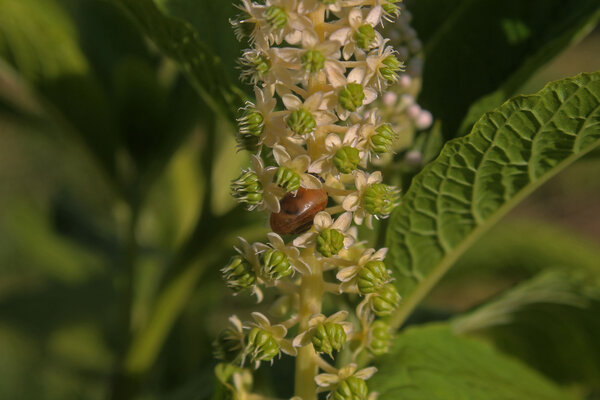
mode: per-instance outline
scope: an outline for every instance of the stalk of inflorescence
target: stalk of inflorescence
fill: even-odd
[[[249,243],[240,237],[237,253],[222,270],[225,283],[236,295],[248,291],[261,303],[265,289],[277,293],[272,318],[258,312],[251,313],[252,321],[242,322],[236,315],[230,318],[232,325],[216,339],[216,355],[228,364],[228,373],[220,366],[218,375],[235,399],[266,399],[252,391],[252,379],[248,367],[257,368],[264,362],[274,363],[283,353],[296,358],[294,399],[315,400],[321,391],[334,400],[364,399],[377,397],[365,382],[376,372],[374,367],[359,369],[355,361],[361,354],[380,355],[388,350],[391,333],[386,319],[397,307],[400,299],[384,262],[386,249],[373,250],[357,238],[357,225],[372,227],[373,220],[387,217],[399,201],[399,190],[383,183],[380,171],[370,172],[373,161],[390,151],[397,135],[389,124],[381,120],[376,109],[366,109],[390,84],[396,83],[402,67],[393,50],[377,30],[385,21],[397,17],[400,9],[394,0],[269,0],[258,2],[242,0],[240,17],[232,22],[239,38],[250,43],[241,58],[242,76],[254,86],[255,100],[247,103],[241,113],[238,140],[241,148],[252,152],[250,165],[232,184],[232,195],[249,209],[266,212],[272,229],[265,243]],[[323,305],[329,296],[349,295],[359,299],[353,314],[345,308],[324,316]],[[350,352],[351,362],[342,363],[337,355],[343,351]]]

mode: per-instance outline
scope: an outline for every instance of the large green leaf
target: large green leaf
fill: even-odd
[[[123,6],[137,23],[141,29],[156,45],[163,53],[178,62],[205,102],[215,110],[225,113],[233,120],[236,111],[242,103],[242,92],[228,81],[225,71],[227,69],[218,56],[213,53],[200,36],[188,23],[168,16],[159,9],[153,0],[112,0]]]
[[[371,389],[380,393],[379,400],[448,400],[452,399],[473,400],[525,400],[565,400],[570,398],[555,386],[527,367],[512,359],[503,355],[484,343],[479,341],[455,336],[447,326],[431,325],[407,330],[398,337],[390,354],[383,357],[378,363],[378,371],[368,383]]]
[[[600,258],[596,258],[596,268],[592,269],[583,268],[553,269],[542,272],[533,278],[523,282],[472,311],[453,320],[452,327],[455,332],[484,334],[493,340],[497,347],[508,353],[520,358],[554,380],[563,383],[578,383],[600,388],[600,344],[597,339],[600,334],[600,321],[597,317],[600,310],[600,269],[597,264]]]
[[[484,232],[528,194],[565,167],[600,144],[600,73],[592,73],[551,83],[536,95],[517,97],[482,118],[468,136],[449,142],[436,160],[429,164],[414,180],[401,205],[393,214],[388,227],[387,244],[390,249],[388,263],[396,272],[396,285],[405,299],[393,321],[396,326],[403,321],[464,251]]]
[[[416,0],[407,4],[414,17],[414,25],[425,43],[425,64],[423,76],[423,86],[419,102],[443,122],[444,137],[450,138],[467,133],[472,124],[485,112],[491,110],[516,93],[519,87],[527,81],[535,71],[558,54],[566,47],[591,30],[600,16],[600,4],[595,0],[507,0],[499,2],[494,0],[464,0],[458,1]]]

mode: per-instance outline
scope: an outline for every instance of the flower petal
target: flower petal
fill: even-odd
[[[355,378],[356,377],[365,380],[369,379],[374,374],[378,371],[376,367],[368,367],[354,373]]]
[[[282,103],[283,101],[285,107],[289,110],[293,110],[297,109],[301,107],[303,103],[302,102],[298,97],[292,94],[286,94],[282,96]]]
[[[315,381],[318,386],[323,387],[328,387],[338,382],[340,380],[339,379],[338,375],[325,373],[326,374],[320,374],[315,377]]]

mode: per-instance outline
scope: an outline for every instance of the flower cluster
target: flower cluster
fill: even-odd
[[[282,295],[278,303],[288,303],[279,323],[273,323],[262,313],[252,313],[253,321],[243,323],[236,317],[231,318],[232,325],[217,338],[217,356],[228,362],[257,367],[263,362],[271,362],[283,353],[296,357],[304,372],[296,375],[296,399],[313,400],[322,391],[334,400],[375,398],[376,394],[369,391],[366,381],[376,370],[372,367],[359,370],[354,362],[336,367],[325,360],[342,351],[351,351],[354,359],[362,352],[378,355],[386,352],[392,335],[386,321],[401,301],[384,262],[387,249],[371,249],[357,239],[357,226],[373,227],[374,220],[388,217],[399,201],[399,190],[384,183],[380,171],[371,172],[374,161],[392,150],[398,134],[391,125],[383,121],[373,103],[391,85],[397,83],[404,66],[389,43],[376,29],[386,21],[391,21],[401,13],[394,0],[242,0],[240,17],[232,22],[238,37],[251,45],[241,56],[242,77],[254,86],[255,101],[246,104],[239,119],[238,145],[252,152],[251,165],[232,184],[232,195],[250,210],[262,210],[270,213],[271,232],[266,243],[249,243],[240,237],[237,253],[221,271],[227,284],[236,294],[247,290],[262,301],[264,288],[274,288]],[[355,317],[343,310],[328,316],[322,313],[324,296],[348,293],[360,298]],[[235,398],[241,398],[234,385],[230,385]]]

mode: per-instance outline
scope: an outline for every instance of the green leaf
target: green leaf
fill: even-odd
[[[388,227],[387,244],[389,248],[388,263],[396,272],[396,286],[405,298],[393,320],[394,325],[400,325],[461,254],[473,244],[481,235],[527,195],[562,169],[600,144],[600,73],[580,75],[552,83],[535,95],[517,97],[484,116],[475,126],[470,135],[447,143],[438,158],[427,166],[414,180],[401,205],[393,213]]]
[[[430,325],[407,330],[398,337],[390,354],[383,357],[378,363],[378,371],[368,382],[370,390],[379,392],[379,400],[445,400],[452,399],[477,400],[481,399],[492,400],[552,400],[565,400],[570,398],[553,384],[526,366],[498,352],[488,345],[480,341],[455,336],[446,325]]]
[[[534,72],[568,46],[591,30],[600,16],[600,4],[596,0],[566,1],[560,0],[508,0],[500,2],[493,0],[472,0],[454,1],[420,0],[407,4],[414,17],[413,24],[425,44],[425,60],[422,91],[419,100],[420,104],[443,122],[443,132],[446,139],[466,134],[472,125],[484,113],[498,106],[512,95],[531,77]]]
[[[203,99],[213,110],[224,113],[233,121],[235,113],[242,103],[242,92],[229,82],[225,72],[226,68],[218,56],[213,53],[200,36],[188,23],[168,16],[159,9],[153,0],[112,0],[124,7],[138,24],[142,32],[150,38],[163,53],[177,62]]]

